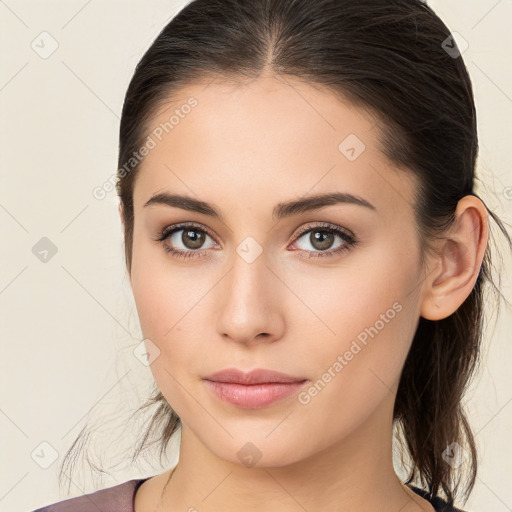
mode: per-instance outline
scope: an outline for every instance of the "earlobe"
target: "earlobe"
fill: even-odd
[[[457,203],[456,218],[453,225],[440,243],[438,252],[435,257],[437,265],[432,273],[425,281],[425,289],[420,313],[425,319],[434,320],[439,320],[447,317],[455,312],[470,294],[473,289],[480,270],[488,240],[488,213],[486,207],[480,199],[474,196],[466,196]]]

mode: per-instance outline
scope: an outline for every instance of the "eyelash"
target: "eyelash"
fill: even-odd
[[[324,223],[320,223],[313,225],[309,225],[300,230],[295,237],[295,241],[307,233],[317,231],[332,233],[339,236],[344,240],[344,244],[334,250],[326,251],[308,251],[296,249],[310,254],[304,258],[311,259],[325,257],[332,257],[349,250],[357,244],[355,237],[344,230],[333,225]],[[187,229],[197,231],[206,234],[214,240],[214,236],[208,230],[201,226],[193,223],[183,223],[165,227],[153,240],[162,244],[165,251],[180,259],[185,259],[199,257],[204,250],[190,250],[186,251],[174,249],[164,243],[171,235],[178,231],[182,231]]]

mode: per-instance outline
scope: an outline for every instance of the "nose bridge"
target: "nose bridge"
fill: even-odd
[[[253,237],[247,237],[237,247],[232,259],[232,266],[222,290],[223,297],[219,298],[220,310],[218,328],[221,335],[228,336],[237,341],[247,342],[264,332],[271,337],[276,336],[283,323],[278,321],[281,316],[276,298],[275,279],[271,271],[267,268],[268,260],[261,245]]]
[[[257,294],[264,293],[265,283],[271,273],[267,267],[268,261],[267,252],[265,252],[262,239],[263,235],[258,235],[258,241],[254,236],[246,234],[234,248],[231,258],[232,269],[230,273],[230,294],[239,295],[238,299],[242,300],[245,302]]]
[[[239,310],[248,309],[252,310],[253,314],[260,310],[266,309],[269,305],[269,297],[265,297],[268,292],[268,281],[270,272],[266,266],[267,265],[266,258],[262,251],[256,256],[255,247],[249,242],[242,242],[236,249],[236,254],[233,254],[231,275],[229,281],[226,305]]]

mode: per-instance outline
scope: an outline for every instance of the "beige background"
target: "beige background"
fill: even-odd
[[[181,1],[74,0],[70,1],[0,0],[0,43],[2,48],[0,74],[0,225],[1,229],[0,294],[1,385],[0,390],[0,511],[23,512],[63,499],[56,482],[60,460],[86,422],[102,426],[93,440],[95,459],[100,464],[108,446],[119,454],[125,448],[129,450],[140,436],[141,424],[124,428],[126,415],[144,399],[152,384],[151,372],[132,353],[142,339],[124,266],[121,229],[114,190],[103,200],[94,199],[92,190],[110,178],[116,169],[119,118],[124,94],[136,63],[163,26],[186,3]],[[511,0],[439,1],[429,2],[453,32],[457,32],[470,44],[463,55],[474,85],[479,121],[480,149],[479,173],[486,186],[481,192],[489,207],[510,223],[512,196],[511,120],[512,112],[511,32],[512,6]],[[512,510],[512,456],[510,443],[512,431],[511,310],[504,308],[496,326],[492,320],[486,333],[483,370],[466,398],[480,452],[481,464],[476,486],[465,508],[475,512],[503,512]],[[120,464],[99,483],[86,472],[72,481],[71,494],[76,495],[161,471],[156,456],[154,469],[148,460],[138,465]],[[44,264],[31,250],[44,236],[51,240],[58,252]],[[503,276],[502,291],[511,300],[510,273]],[[44,59],[39,53],[50,50],[53,39],[59,44],[55,52]],[[176,454],[172,447],[168,466],[175,464]],[[50,464],[54,449],[58,459],[46,469],[40,466]],[[509,267],[511,254],[503,251]]]

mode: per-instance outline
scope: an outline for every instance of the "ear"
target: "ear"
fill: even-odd
[[[488,213],[486,207],[480,199],[474,196],[469,195],[464,197],[458,202],[453,225],[440,243],[439,250],[434,258],[433,269],[424,284],[424,290],[420,313],[425,319],[434,320],[439,320],[447,317],[456,311],[469,295],[473,289],[480,270],[488,240]]]

